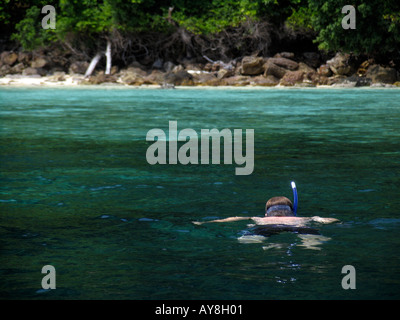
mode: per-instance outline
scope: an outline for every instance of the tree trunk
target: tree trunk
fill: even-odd
[[[86,71],[85,76],[85,77],[89,77],[91,75],[100,59],[101,59],[102,54],[101,53],[97,53],[93,58],[91,62]]]
[[[106,67],[105,74],[107,75],[111,73],[112,60],[111,51],[111,41],[109,40],[107,40],[107,45],[105,54],[106,56]]]

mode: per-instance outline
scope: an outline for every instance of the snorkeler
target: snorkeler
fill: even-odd
[[[337,222],[340,220],[333,218],[323,218],[318,216],[308,217],[297,217],[297,192],[295,183],[292,181],[292,187],[294,195],[294,206],[288,198],[281,196],[272,198],[267,201],[265,209],[265,217],[231,217],[227,218],[201,222],[196,221],[192,222],[197,225],[201,225],[205,223],[230,222],[244,220],[252,220],[258,226],[253,229],[253,234],[268,236],[279,233],[284,231],[293,232],[301,234],[319,234],[318,230],[308,227],[307,224],[311,222],[316,222],[326,224]]]

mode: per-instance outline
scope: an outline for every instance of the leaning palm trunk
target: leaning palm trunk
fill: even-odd
[[[105,53],[104,53],[106,57],[106,67],[105,74],[107,75],[111,73],[112,60],[111,47],[111,41],[107,39],[107,45]],[[97,64],[100,60],[102,56],[102,53],[98,52],[93,58],[90,63],[85,73],[85,77],[90,77],[93,72]]]
[[[106,67],[105,74],[107,75],[111,73],[112,58],[111,53],[111,41],[109,40],[107,40],[107,46],[105,54],[106,58]]]
[[[102,54],[101,53],[97,53],[93,58],[90,63],[86,71],[85,76],[85,77],[89,77],[93,72],[97,64],[101,58]]]

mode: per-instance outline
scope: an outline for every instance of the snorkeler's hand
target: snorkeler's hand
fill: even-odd
[[[197,225],[201,225],[206,222],[192,221],[193,224]]]
[[[341,221],[340,220],[333,218],[324,218],[317,216],[315,216],[311,218],[312,220],[313,221],[326,224],[337,222]]]

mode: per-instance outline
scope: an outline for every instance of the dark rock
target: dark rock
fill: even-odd
[[[65,76],[66,76],[65,72],[55,72],[50,76],[49,75],[48,80],[54,82],[64,81],[66,80]]]
[[[23,63],[26,65],[29,65],[31,61],[32,56],[31,53],[21,51],[21,52],[18,53],[18,62]]]
[[[251,77],[242,75],[237,75],[223,79],[221,83],[222,85],[231,86],[242,86],[249,85],[251,81]]]
[[[242,59],[242,62],[240,72],[243,75],[259,75],[263,73],[264,71],[264,66],[263,68],[264,62],[264,58],[260,57],[247,56]]]
[[[300,83],[303,82],[304,76],[304,71],[296,70],[298,71],[287,71],[283,77],[280,82],[280,85],[288,86],[292,86],[296,84],[296,83]]]
[[[86,81],[90,84],[94,84],[109,83],[115,83],[117,82],[117,78],[115,76],[108,74],[110,75],[106,75],[102,72],[100,72],[95,75],[90,76],[88,80]]]
[[[5,51],[1,53],[0,58],[1,62],[6,65],[11,66],[17,61],[18,57],[18,55],[14,52],[9,51]]]
[[[0,68],[0,77],[4,76],[10,73],[11,69],[11,67],[10,66],[5,64],[6,65],[2,65]]]
[[[184,70],[180,71],[167,73],[164,78],[164,82],[166,83],[170,83],[176,85],[193,85],[193,77],[191,74]]]
[[[262,86],[275,86],[279,84],[279,79],[273,76],[274,75],[269,75],[266,77],[265,77],[261,75],[260,76],[254,77],[250,83],[251,85]]]
[[[357,71],[357,74],[361,76],[365,76],[369,67],[369,66],[373,64],[373,59],[369,59],[361,63]]]
[[[297,70],[299,65],[298,64],[298,63],[292,60],[285,58],[269,58],[268,61],[269,62],[273,63],[278,66],[279,66],[288,70]]]
[[[155,69],[161,70],[163,67],[163,61],[162,59],[158,59],[152,64],[152,68]]]
[[[46,75],[46,71],[42,68],[37,68],[29,67],[25,69],[24,69],[22,73],[22,75],[30,76],[33,75],[38,75],[42,76]]]
[[[49,62],[46,58],[42,57],[38,57],[33,60],[32,59],[31,66],[33,68],[46,68],[44,67],[49,66]]]
[[[10,73],[14,74],[18,74],[22,73],[25,67],[24,63],[20,62],[21,63],[18,63],[11,68]]]
[[[234,74],[233,70],[221,69],[220,69],[217,74],[217,78],[219,79],[223,79],[234,75]]]
[[[153,70],[152,72],[143,78],[143,84],[158,85],[162,85],[165,81],[164,82],[165,73],[159,70]],[[174,84],[173,82],[172,84]]]
[[[86,71],[89,65],[89,63],[85,61],[76,61],[72,63],[69,68],[69,73],[74,74],[85,74]]]
[[[397,71],[393,68],[388,67],[384,67],[374,64],[376,65],[371,65],[368,69],[366,73],[366,76],[372,80],[372,83],[379,83],[392,84],[396,82],[397,78]]]
[[[193,77],[193,81],[195,85],[204,86],[212,86],[219,85],[220,83],[220,79],[217,78],[214,73],[202,72],[198,73],[196,73],[192,75]]]
[[[322,76],[326,77],[330,77],[332,74],[332,72],[329,66],[325,64],[321,65],[317,70],[317,73]]]
[[[317,68],[319,65],[320,67],[320,54],[316,52],[304,52],[303,55],[306,64],[314,68]]]
[[[274,58],[279,58],[294,59],[295,56],[294,53],[290,52],[280,52],[282,53],[278,53],[274,55]]]
[[[355,72],[354,68],[350,63],[350,55],[348,54],[341,53],[337,53],[334,58],[330,59],[326,63],[330,68],[335,75],[344,76],[349,76]]]
[[[268,59],[268,60],[264,65],[265,72],[264,73],[264,77],[266,77],[269,75],[271,75],[279,79],[280,79],[284,76],[287,71],[286,69],[279,66],[270,61],[272,59]]]
[[[163,70],[168,73],[169,72],[171,72],[174,68],[176,65],[170,61],[168,61],[164,63],[163,66]]]

